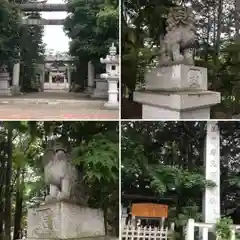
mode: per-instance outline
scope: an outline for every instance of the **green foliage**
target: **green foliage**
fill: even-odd
[[[86,182],[92,185],[96,184],[100,186],[106,184],[117,184],[118,180],[118,151],[119,145],[118,147],[118,142],[114,142],[113,140],[106,138],[107,136],[100,134],[96,134],[91,142],[86,143],[82,141],[81,146],[75,148],[74,151],[75,158],[73,160],[76,165],[82,166],[86,173],[85,178]]]
[[[35,25],[33,26],[27,25],[23,25],[21,29],[21,63],[22,61],[20,72],[20,84],[23,91],[28,92],[33,91],[37,91],[36,87],[38,83],[36,81],[36,75],[38,68],[38,64],[42,64],[44,59],[45,47],[43,40],[44,29],[43,26],[39,26]],[[30,18],[37,19],[41,18],[40,17],[39,13],[32,13],[27,15]]]
[[[118,25],[118,2],[115,0],[108,1],[100,0],[101,1],[91,0],[86,2],[85,0],[76,0],[74,1],[68,1],[68,12],[70,13],[65,22],[64,28],[67,34],[70,38],[72,40],[70,44],[70,51],[71,55],[78,57],[78,61],[77,66],[79,65],[79,70],[77,67],[77,71],[82,71],[79,74],[80,78],[77,79],[78,83],[82,84],[86,78],[87,74],[87,62],[91,60],[94,62],[97,73],[100,73],[102,67],[99,61],[100,57],[104,57],[108,52],[108,50],[113,41],[118,46],[118,34],[119,30]]]
[[[150,1],[134,1],[127,0],[123,2],[122,31],[122,81],[123,87],[127,87],[131,91],[133,91],[138,83],[144,82],[144,75],[146,66],[150,64],[153,58],[153,51],[152,53],[153,46],[159,46],[159,36],[165,33],[165,17],[168,11],[168,8],[173,5],[172,1],[167,0],[163,1],[152,0]]]
[[[20,12],[18,7],[17,2],[13,1],[1,0],[0,5],[0,66],[4,65],[8,66],[10,72],[12,72],[13,64],[21,60],[20,77],[20,86],[23,91],[37,91],[33,88],[36,84],[36,75],[37,63],[42,63],[44,51],[44,45],[42,41],[43,31],[43,26],[37,26],[21,25],[21,19]],[[40,18],[39,13],[29,13],[24,15],[33,18]]]
[[[194,220],[197,221],[201,221],[202,219],[202,214],[200,212],[200,207],[195,205],[189,205],[191,206],[186,206],[182,207],[182,209],[181,213],[178,214],[174,220],[175,220],[176,227],[181,227],[186,226],[189,219],[190,218],[196,219]],[[188,201],[189,204],[191,204],[191,201]]]
[[[190,198],[192,192],[195,190],[199,190],[203,191],[207,185],[209,187],[213,187],[215,186],[213,182],[206,181],[203,175],[197,172],[189,171],[178,166],[172,166],[164,165],[157,169],[155,165],[150,171],[150,175],[152,175],[151,187],[157,190],[158,193],[162,194],[166,192],[168,189],[168,191],[175,190],[180,192],[178,193],[187,194]]]
[[[233,223],[232,219],[224,217],[225,218],[222,218],[217,222],[215,226],[216,234],[217,235],[219,240],[230,240],[232,236],[231,226]]]
[[[1,0],[0,3],[0,57],[0,65],[10,65],[10,66],[15,62],[18,57],[18,53],[20,36],[20,16],[19,11],[16,4],[10,1],[5,0]]]

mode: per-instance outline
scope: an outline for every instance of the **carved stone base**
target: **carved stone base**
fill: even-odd
[[[105,105],[104,106],[105,108],[114,110],[119,109],[119,102],[107,102],[103,104]]]
[[[109,78],[107,79],[108,85],[108,101],[104,104],[104,108],[105,107],[109,109],[118,109],[119,107],[118,90],[118,78]]]
[[[142,119],[210,119],[210,106],[220,103],[220,93],[211,91],[197,90],[193,91],[144,91],[134,92],[134,101],[138,102],[142,104]]]
[[[96,84],[96,88],[93,90],[93,94],[90,96],[94,98],[99,98],[106,99],[108,96],[108,84],[106,80],[100,79],[95,79]]]
[[[84,93],[87,93],[85,94],[91,95],[93,92],[94,87],[93,86],[89,86],[85,89]]]
[[[20,87],[18,86],[13,86],[9,87],[11,88],[11,95],[20,95],[21,94],[20,89]]]
[[[77,205],[64,202],[54,202],[56,203],[46,204],[37,208],[32,208],[28,209],[28,221],[27,238],[44,239],[48,238],[61,239],[79,238],[105,236],[104,220],[102,211],[98,209],[92,209],[88,207],[84,207]]]
[[[8,72],[6,70],[0,69],[0,95],[3,96],[10,96],[11,94],[11,90],[9,86],[10,76]]]
[[[196,89],[207,90],[207,69],[205,68],[188,65],[178,64],[180,65],[175,65],[163,67],[159,67],[152,69],[146,73],[145,77],[146,87],[147,90],[161,90],[165,89],[174,91],[179,90]]]

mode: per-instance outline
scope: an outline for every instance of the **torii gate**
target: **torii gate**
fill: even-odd
[[[67,5],[65,4],[49,4],[45,2],[40,2],[38,3],[24,3],[19,5],[19,8],[24,12],[33,11],[38,12],[45,11],[49,12],[56,11],[67,11]],[[22,22],[23,24],[32,25],[63,25],[64,20],[54,19],[49,20],[45,19],[26,19],[22,18]],[[20,67],[20,59],[19,62],[15,64],[14,65],[13,69],[12,84],[16,91],[19,91],[19,87]]]
[[[56,89],[54,90],[69,89],[71,86],[71,73],[72,67],[69,65],[76,60],[72,57],[67,55],[64,56],[60,55],[46,55],[44,61],[44,65],[42,77],[43,88],[46,89]],[[65,82],[56,84],[52,82],[52,78],[57,74],[54,74],[54,72],[49,71],[49,81],[47,82],[46,83],[44,78],[45,74],[45,64],[49,63],[53,63],[56,62],[61,62],[65,64],[66,65],[67,73],[67,83],[65,78],[64,77],[64,81]]]

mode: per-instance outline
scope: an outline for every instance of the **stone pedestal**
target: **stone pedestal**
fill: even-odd
[[[97,209],[93,209],[86,207],[80,206],[73,204],[62,202],[57,202],[48,204],[41,206],[37,208],[30,208],[28,211],[28,223],[27,238],[31,238],[42,239],[46,238],[63,239],[75,239],[96,237],[105,236],[104,221],[103,214],[101,210]]]
[[[180,64],[176,65],[156,68],[146,73],[145,79],[146,83],[146,88],[143,90],[134,92],[134,101],[141,103],[143,108],[142,111],[142,118],[145,119],[210,119],[210,107],[216,104],[220,103],[220,93],[207,90],[207,69],[200,67]]]
[[[52,84],[52,74],[53,73],[49,72],[49,84]]]
[[[118,95],[118,78],[109,78],[107,79],[108,85],[108,100],[104,105],[104,107],[112,109],[117,109],[119,108]]]
[[[96,86],[94,90],[93,89],[93,94],[90,96],[94,98],[98,98],[107,99],[108,97],[108,84],[106,80],[102,79],[95,79]]]

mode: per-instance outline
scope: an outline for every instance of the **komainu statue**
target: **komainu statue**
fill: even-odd
[[[174,7],[170,9],[167,20],[167,26],[166,30],[167,32],[160,47],[160,54],[159,65],[168,65],[184,63],[184,64],[193,65],[194,63],[193,54],[196,47],[196,29],[194,25],[194,16],[191,9],[186,7],[178,6],[179,7]]]
[[[50,185],[50,194],[46,197],[45,202],[50,202],[58,200],[59,201],[66,201],[75,203],[81,205],[87,205],[88,196],[86,191],[86,187],[83,183],[83,174],[77,167],[72,164],[70,156],[66,148],[63,147],[63,145],[51,139],[50,143],[51,147],[46,150],[44,156],[43,155],[44,173],[45,183]]]

